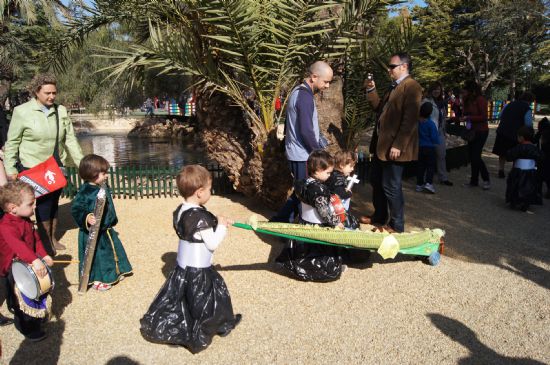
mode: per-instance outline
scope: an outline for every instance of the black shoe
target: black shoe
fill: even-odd
[[[44,340],[47,336],[47,335],[44,331],[40,330],[33,332],[28,335],[25,335],[26,339],[27,339],[32,342],[38,342]]]
[[[498,173],[498,178],[505,178],[505,174],[503,170],[499,170]]]
[[[447,186],[452,186],[454,185],[451,181],[447,180],[443,181],[440,183]]]
[[[235,320],[234,325],[232,329],[229,329],[224,332],[217,334],[221,337],[225,337],[240,323],[242,319],[242,315],[240,314],[236,314],[235,316]]]
[[[0,326],[6,326],[14,323],[13,319],[6,317],[0,314]]]

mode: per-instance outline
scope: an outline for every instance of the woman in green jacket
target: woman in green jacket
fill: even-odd
[[[56,79],[49,75],[36,75],[31,82],[30,90],[34,97],[29,101],[14,108],[8,132],[5,150],[4,165],[10,179],[16,179],[18,170],[31,168],[44,161],[54,154],[56,144],[60,162],[64,165],[69,161],[68,154],[74,164],[78,165],[82,157],[82,152],[74,132],[72,124],[65,107],[58,105],[57,110],[60,125],[57,127],[55,99],[57,95]],[[39,232],[44,243],[49,243],[53,250],[64,250],[66,247],[57,241],[55,237],[59,201],[61,189],[37,199],[35,213]]]

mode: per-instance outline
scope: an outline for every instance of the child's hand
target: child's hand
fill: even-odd
[[[51,267],[53,266],[53,259],[48,255],[44,257],[43,258],[43,259],[48,266]]]
[[[89,214],[87,218],[87,222],[90,226],[94,226],[92,225],[96,224],[96,220],[94,215],[93,214]]]
[[[339,223],[336,227],[342,229],[344,229],[344,224],[343,223]]]
[[[218,216],[218,223],[227,227],[233,224],[234,222],[234,221],[226,217],[222,216]]]
[[[32,263],[34,270],[39,277],[42,278],[46,276],[47,272],[46,266],[44,264],[39,258],[36,258]]]

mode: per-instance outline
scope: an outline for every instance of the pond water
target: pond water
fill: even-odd
[[[181,167],[182,165],[206,160],[203,155],[194,150],[192,145],[185,145],[181,140],[177,140],[153,138],[128,138],[126,133],[111,133],[107,134],[85,134],[77,136],[84,154],[94,153],[102,156],[110,162],[111,166],[130,166],[140,165]]]

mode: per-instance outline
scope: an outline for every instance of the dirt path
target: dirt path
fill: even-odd
[[[234,228],[216,253],[215,260],[229,287],[236,312],[243,314],[243,322],[226,338],[216,338],[210,348],[196,356],[181,348],[147,343],[139,334],[139,321],[174,264],[177,241],[171,225],[171,213],[178,203],[178,199],[115,200],[120,222],[117,227],[135,271],[134,275],[105,293],[89,292],[84,296],[77,295],[77,265],[55,267],[54,316],[48,326],[49,338],[38,344],[27,343],[13,326],[0,328],[3,363],[20,364],[268,364],[360,363],[367,364],[527,364],[550,363],[550,228],[550,202],[529,214],[508,210],[503,203],[505,181],[494,178],[491,191],[469,190],[458,185],[468,179],[469,167],[450,174],[454,187],[437,186],[437,195],[414,193],[414,180],[408,180],[405,185],[407,227],[441,227],[447,231],[447,251],[440,265],[432,267],[416,259],[399,257],[385,262],[375,254],[350,268],[339,281],[327,284],[305,283],[284,277],[273,264],[273,258],[282,248],[277,240]],[[209,210],[243,221],[253,213],[269,216],[253,199],[230,196],[212,198],[208,205]],[[366,212],[370,209],[370,189],[366,186],[357,188],[354,203],[357,211]],[[70,247],[63,258],[77,257],[75,226],[68,225],[62,241]],[[61,213],[68,223],[69,202],[64,200]],[[496,160],[487,154],[486,159],[494,176]]]

